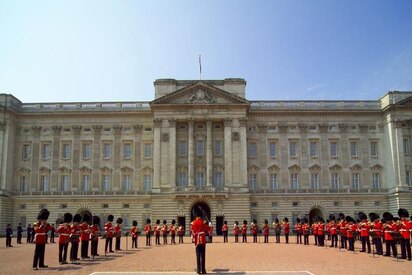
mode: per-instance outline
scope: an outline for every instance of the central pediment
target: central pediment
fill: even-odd
[[[201,81],[198,82],[180,89],[158,98],[150,103],[151,107],[166,105],[190,105],[194,106],[205,105],[231,105],[236,104],[245,105],[249,105],[249,102],[247,100],[232,93],[230,93],[214,86],[205,84]]]

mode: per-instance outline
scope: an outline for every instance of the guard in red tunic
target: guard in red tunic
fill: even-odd
[[[340,248],[343,249],[347,249],[347,227],[346,229],[347,222],[343,213],[340,213],[339,215],[339,219],[340,221],[338,225],[338,228],[341,239],[341,244]]]
[[[334,247],[337,248],[338,246],[337,226],[336,219],[334,215],[331,215],[330,218],[329,228],[329,232],[331,237],[331,243],[330,247]]]
[[[137,222],[135,219],[132,223],[132,227],[130,228],[130,232],[132,240],[132,248],[137,248],[138,245],[137,244],[138,235]]]
[[[302,226],[301,219],[299,218],[297,218],[296,223],[294,226],[294,227],[296,234],[296,240],[297,244],[302,244]]]
[[[285,236],[285,240],[288,245],[289,240],[290,226],[288,220],[288,219],[286,216],[283,221],[284,222],[283,227],[284,232]]]
[[[166,220],[163,220],[163,226],[162,224],[161,230],[163,238],[163,244],[167,244],[167,234],[169,233],[168,229],[167,222]]]
[[[242,242],[244,243],[246,242],[247,244],[247,228],[248,230],[247,220],[243,220],[242,231]]]
[[[304,245],[309,245],[310,226],[309,225],[308,220],[307,218],[303,218],[303,222],[302,229],[303,231]]]
[[[62,264],[67,264],[67,253],[69,241],[69,237],[71,230],[72,214],[68,213],[65,213],[63,217],[62,223],[57,226],[56,233],[60,236],[58,237],[59,249],[59,262],[62,266]]]
[[[324,232],[325,228],[324,219],[320,217],[318,219],[317,230],[318,246],[324,247]]]
[[[178,233],[179,243],[183,243],[184,227],[183,225],[179,223],[178,225],[178,229],[177,231]]]
[[[386,222],[384,228],[384,233],[386,248],[386,252],[384,256],[390,257],[390,249],[392,248],[393,255],[396,259],[397,255],[397,249],[395,240],[394,235],[396,234],[397,230],[397,226],[393,221],[393,216],[392,214],[388,212],[383,212],[383,217]]]
[[[354,251],[355,233],[357,228],[355,220],[351,217],[350,216],[346,216],[345,219],[347,223],[346,226],[346,234],[349,245],[348,251]]]
[[[161,232],[160,220],[158,220],[160,219],[156,220],[156,225],[154,227],[155,243],[156,245],[160,245],[160,230]]]
[[[82,222],[80,226],[81,234],[80,232],[81,248],[81,259],[90,258],[88,255],[88,252],[90,237],[89,223],[91,222],[91,218],[92,218],[90,215],[85,213],[82,219]]]
[[[206,274],[205,262],[206,258],[205,253],[206,255],[206,235],[210,230],[210,229],[206,221],[201,218],[200,215],[201,215],[200,210],[194,209],[193,211],[193,215],[195,218],[194,222],[193,220],[192,230],[194,238],[194,242],[196,250],[197,268],[197,274]]]
[[[44,264],[45,251],[46,239],[46,232],[52,228],[47,222],[50,212],[46,209],[41,209],[37,217],[37,222],[33,224],[33,228],[35,236],[34,237],[35,249],[33,263],[33,270],[38,270],[38,267],[43,268],[47,268],[48,266]]]
[[[114,252],[112,248],[112,242],[114,234],[114,228],[112,224],[114,217],[113,215],[108,215],[107,220],[107,221],[105,224],[105,232],[106,236],[105,249],[105,254],[106,256],[108,252],[112,253]],[[108,250],[109,247],[109,252]]]
[[[363,212],[359,212],[358,214],[358,218],[361,220],[359,224],[360,235],[362,246],[362,248],[360,252],[366,252],[366,247],[366,245],[368,250],[367,252],[370,253],[371,253],[371,246],[369,234],[370,228],[369,222],[368,222],[366,214]]]
[[[169,228],[171,236],[171,244],[176,244],[175,238],[177,229],[175,223],[176,225],[176,221],[173,219]]]
[[[99,228],[100,222],[100,217],[98,216],[93,216],[92,219],[92,224],[90,227],[91,248],[91,257],[98,256],[100,255],[97,253],[98,249],[98,241],[100,234],[101,236],[100,230],[100,226]]]
[[[412,226],[411,221],[408,220],[409,214],[407,210],[408,209],[401,208],[398,210],[398,214],[401,219],[399,226],[399,232],[401,236],[401,259],[406,259],[407,257],[410,262],[411,260],[411,249],[410,236],[412,228]]]
[[[317,246],[318,244],[318,231],[317,233],[318,228],[318,224],[317,217],[315,217],[311,226],[312,228],[312,233],[314,237],[314,245]]]
[[[233,231],[235,239],[235,243],[239,242],[238,241],[238,239],[240,228],[238,222],[239,221],[235,221],[233,228]]]
[[[79,214],[75,214],[73,218],[73,222],[71,226],[70,236],[69,236],[71,244],[70,257],[70,261],[74,264],[80,264],[76,261],[80,260],[78,257],[78,251],[79,247],[80,237],[81,230],[79,224],[80,223],[82,218]]]
[[[264,223],[262,231],[263,230],[264,239],[264,243],[268,243],[269,241],[269,233],[270,227],[268,223],[268,220],[266,219],[265,218]]]
[[[256,243],[258,242],[258,239],[257,239],[259,228],[257,224],[257,220],[255,218],[251,224],[251,226],[250,230],[253,237],[253,242]]]
[[[223,225],[222,228],[223,239],[224,243],[227,243],[228,241],[228,228],[227,221],[225,220]]]
[[[280,243],[280,236],[282,228],[282,227],[281,223],[280,223],[278,218],[275,218],[275,221],[273,223],[273,227],[275,231],[275,235],[276,243]]]
[[[146,241],[146,246],[151,246],[151,234],[152,230],[151,221],[150,219],[146,219],[146,222],[144,230],[145,231]]]
[[[114,233],[116,242],[115,243],[115,251],[120,251],[123,250],[119,247],[121,247],[121,240],[122,232],[121,227],[123,220],[122,218],[118,218],[116,221],[116,226],[114,228]]]
[[[372,212],[368,215],[371,221],[370,231],[372,236],[372,241],[375,246],[378,255],[383,255],[382,241],[382,237],[383,225],[379,218],[379,214],[378,216],[377,214]]]

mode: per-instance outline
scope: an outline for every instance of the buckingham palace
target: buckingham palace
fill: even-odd
[[[99,214],[103,223],[109,214],[123,218],[126,229],[134,219],[142,226],[146,218],[175,220],[189,226],[193,206],[200,205],[206,210],[218,233],[224,220],[231,224],[237,221],[256,219],[260,221],[288,218],[294,222],[296,218],[321,216],[326,219],[332,212],[356,216],[359,211],[380,213],[387,211],[396,214],[399,207],[412,209],[412,156],[411,147],[412,125],[412,92],[391,91],[374,100],[246,100],[246,81],[240,77],[221,80],[189,80],[159,79],[154,82],[154,100],[147,102],[85,102],[25,103],[10,94],[0,94],[1,113],[0,132],[0,229],[10,222],[14,228],[20,222],[24,226],[35,221],[39,208],[48,208],[51,212],[49,222],[53,223],[66,212]]]

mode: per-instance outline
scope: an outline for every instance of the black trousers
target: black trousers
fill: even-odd
[[[237,234],[233,236],[235,237],[235,241],[237,244],[238,240],[238,234]]]
[[[121,237],[116,237],[115,240],[115,250],[121,250],[120,246],[121,242]]]
[[[67,260],[68,243],[64,243],[66,244],[59,244],[59,263],[66,262]]]
[[[33,262],[33,268],[37,268],[39,265],[39,267],[43,267],[45,266],[44,262],[45,254],[45,244],[36,244],[35,246],[35,250]]]
[[[151,246],[151,238],[150,234],[146,234],[146,246]]]
[[[253,234],[253,243],[257,243],[257,234]]]
[[[341,248],[347,249],[347,236],[341,235]]]
[[[224,243],[228,242],[228,232],[227,231],[223,233],[223,235]]]
[[[264,243],[268,243],[269,241],[269,236],[268,235],[264,235]]]
[[[87,240],[83,240],[81,243],[81,257],[84,258],[88,257],[88,253],[89,241]]]
[[[376,250],[376,253],[379,255],[383,255],[383,251],[382,240],[379,236],[379,238],[373,238],[372,241],[375,246]]]
[[[247,235],[246,234],[242,234],[242,242],[246,242],[247,244]]]
[[[322,246],[323,248],[324,244],[324,240],[325,236],[323,235],[318,235],[318,246]]]
[[[302,234],[301,233],[297,233],[296,238],[297,236],[297,244],[302,244]]]
[[[26,242],[26,243],[30,243],[31,241],[31,234],[27,233]]]
[[[175,239],[175,235],[171,235],[171,243],[174,244],[176,243]]]
[[[304,245],[309,245],[309,235],[303,235],[304,239]]]
[[[98,248],[98,238],[93,238],[91,241],[91,256],[97,256],[98,252],[97,254]]]
[[[314,240],[315,244],[313,245],[318,245],[318,236],[316,233],[314,236]]]
[[[396,257],[397,257],[397,249],[396,244],[394,240],[385,240],[386,248],[386,252],[385,256],[390,256],[390,250],[392,247],[393,256]]]
[[[167,235],[163,235],[163,244],[167,244]]]
[[[107,238],[106,236],[105,247],[105,251],[107,254],[108,250],[109,247],[109,251],[111,252],[113,251],[112,246],[112,241],[113,237],[109,237]]]
[[[50,240],[51,243],[55,243],[55,235],[53,231],[51,231]]]
[[[410,239],[407,239],[401,238],[401,258],[406,259],[406,253],[408,258],[410,261],[411,259],[411,246]]]
[[[338,238],[337,234],[331,234],[331,243],[330,247],[337,247],[338,239]]]
[[[197,268],[197,273],[206,273],[205,262],[206,256],[205,258],[206,250],[206,245],[204,244],[199,244],[196,246],[196,250]]]
[[[276,243],[280,243],[280,233],[275,233],[276,241]]]
[[[19,244],[23,243],[21,242],[22,238],[22,235],[23,234],[19,233],[17,235],[17,243]]]
[[[6,247],[11,247],[12,245],[11,246],[12,238],[13,237],[7,236],[6,239]]]
[[[285,240],[287,244],[289,241],[289,234],[286,234],[285,232]]]
[[[160,235],[155,235],[155,243],[156,245],[160,245]]]
[[[71,242],[70,259],[72,261],[76,261],[78,258],[78,254],[79,242]]]
[[[371,245],[369,236],[365,237],[362,237],[361,235],[361,239],[362,247],[361,251],[366,251],[366,247],[367,245],[368,253],[372,252],[371,251]]]
[[[137,248],[137,237],[132,237],[132,248]]]
[[[355,238],[353,237],[351,238],[347,238],[349,245],[349,249],[347,250],[354,251],[354,246]]]
[[[179,243],[183,243],[183,235],[180,235],[179,238]]]

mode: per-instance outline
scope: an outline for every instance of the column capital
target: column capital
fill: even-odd
[[[257,127],[258,126],[259,133],[266,133],[267,131],[267,124],[265,123],[258,123]]]
[[[116,134],[120,134],[123,126],[121,125],[113,125],[114,133]]]
[[[247,117],[243,117],[238,119],[241,127],[246,127],[247,125],[248,118]]]
[[[341,132],[347,132],[348,128],[349,127],[347,123],[339,123],[338,126]]]
[[[306,123],[299,123],[298,126],[300,130],[300,132],[305,133],[307,132],[308,126]]]
[[[280,122],[279,121],[278,126],[280,132],[287,132],[288,128],[288,124],[284,122]]]
[[[190,118],[187,120],[188,122],[189,127],[193,127],[194,125],[195,120],[192,118]]]
[[[62,128],[63,127],[59,125],[55,125],[51,127],[53,132],[53,135],[57,135],[60,134]]]
[[[155,127],[157,128],[161,126],[162,120],[161,118],[157,118],[153,119],[154,128]]]
[[[168,118],[169,127],[176,127],[177,121],[177,119],[173,118],[169,119]]]
[[[234,118],[224,118],[224,127],[232,127],[233,119]]]
[[[368,124],[362,123],[364,124],[359,124],[358,126],[361,132],[367,132],[368,128]]]
[[[73,124],[72,129],[76,135],[80,134],[80,132],[82,128],[82,126],[78,125],[74,125]]]
[[[35,135],[39,135],[42,128],[41,126],[32,126],[31,128],[33,132]]]
[[[207,117],[206,122],[207,127],[211,127],[213,122],[214,121],[210,118],[208,118]]]
[[[142,129],[143,129],[143,125],[139,124],[134,124],[136,125],[133,125],[134,132],[137,133],[141,133]]]
[[[323,124],[318,124],[318,127],[321,133],[325,133],[328,132],[329,125],[325,123],[321,123]]]

